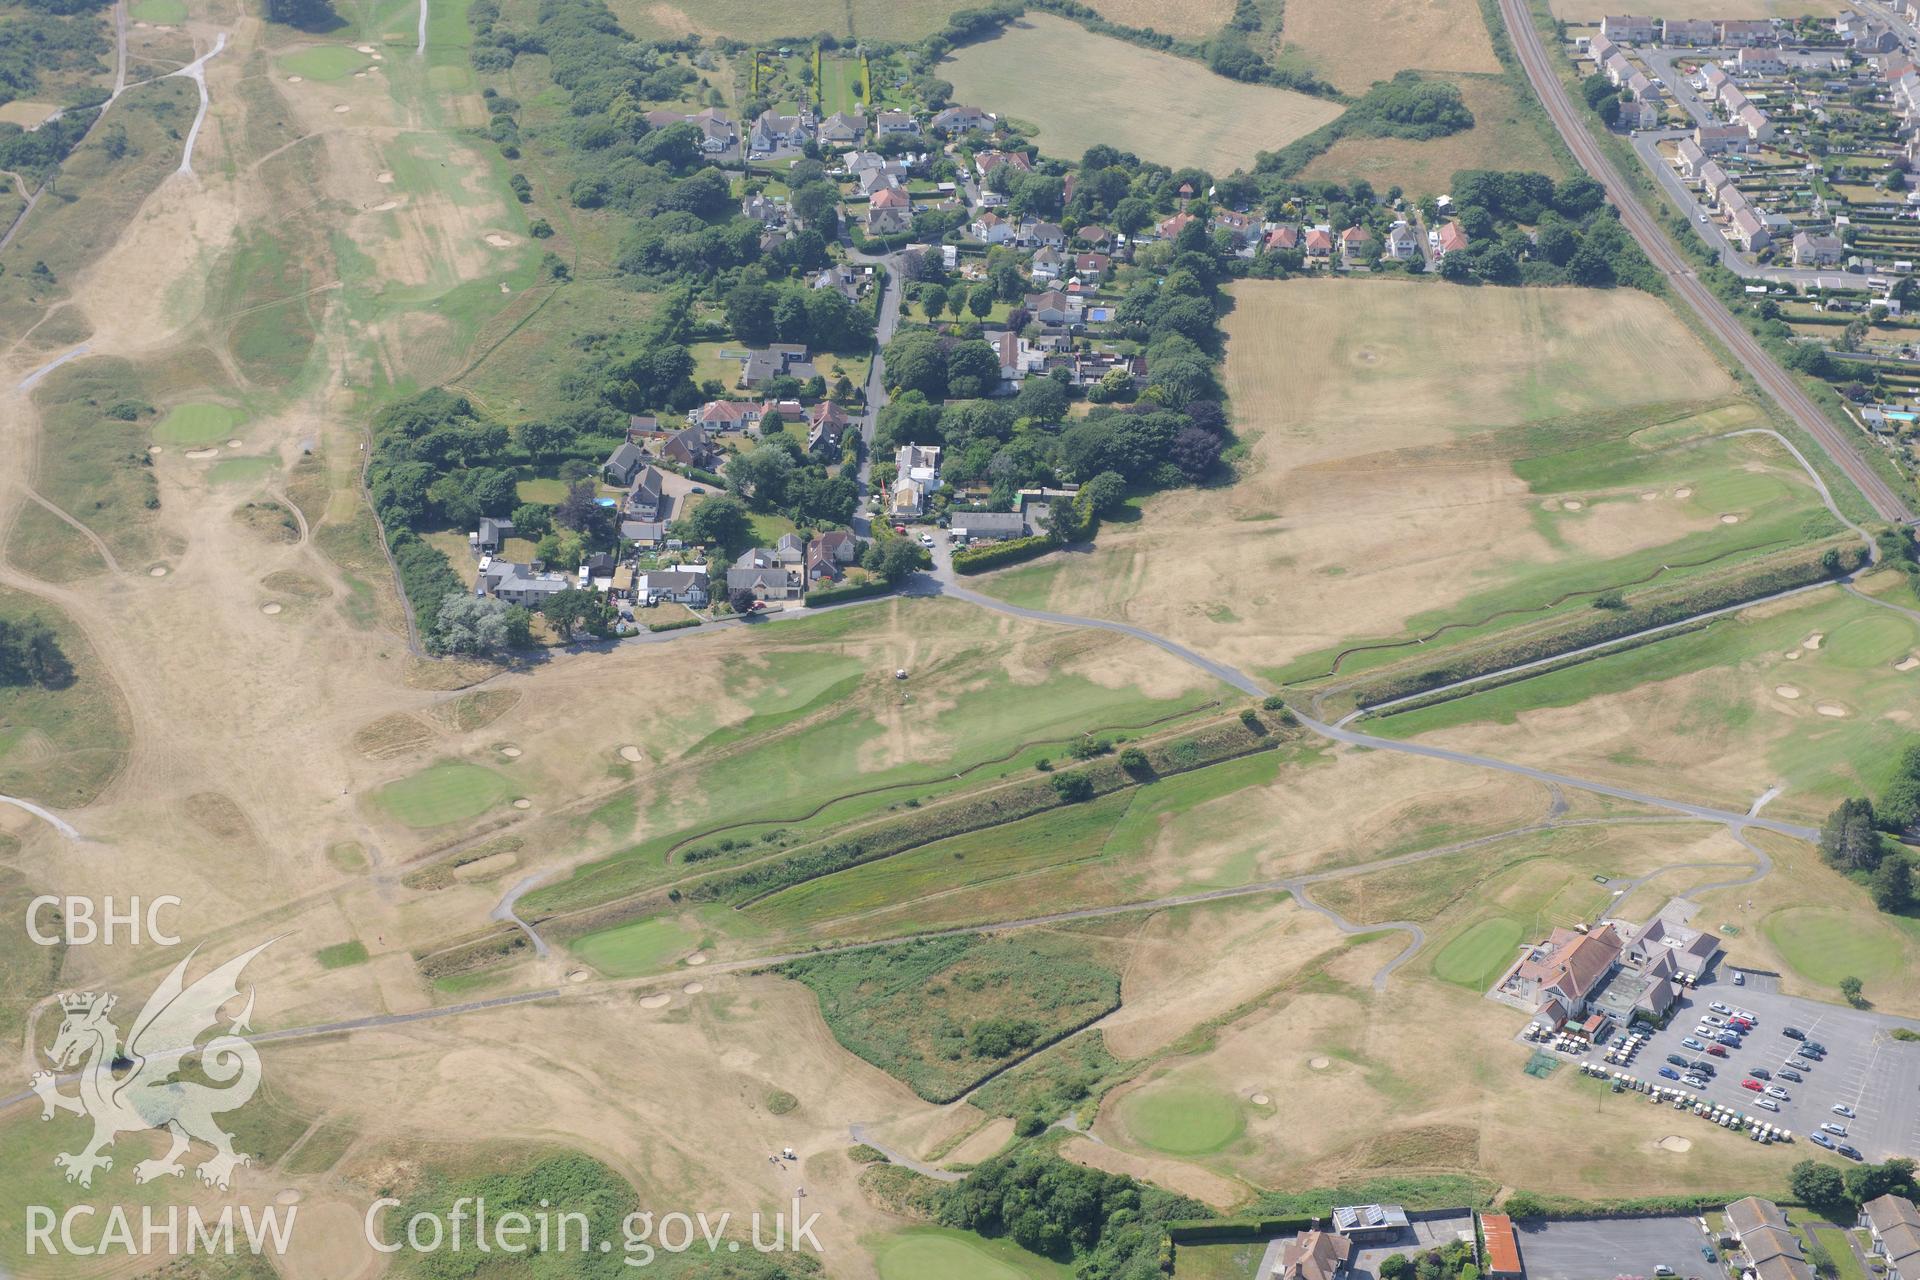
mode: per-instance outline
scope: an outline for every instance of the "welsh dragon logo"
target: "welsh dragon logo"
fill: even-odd
[[[63,1095],[54,1071],[36,1071],[31,1086],[43,1102],[43,1122],[62,1110],[94,1120],[93,1139],[80,1152],[56,1154],[54,1164],[66,1170],[66,1180],[89,1188],[95,1170],[112,1170],[113,1158],[102,1153],[121,1133],[166,1129],[172,1145],[162,1158],[139,1161],[134,1170],[136,1183],[185,1174],[181,1159],[195,1139],[215,1150],[195,1169],[199,1181],[226,1190],[234,1169],[250,1159],[234,1151],[231,1135],[220,1129],[215,1116],[242,1107],[258,1089],[262,1066],[254,1046],[243,1037],[253,1011],[253,991],[248,987],[245,1006],[227,1028],[202,1045],[195,1044],[203,1033],[218,1028],[221,1008],[239,996],[238,975],[271,939],[187,985],[185,975],[192,953],[175,967],[146,1001],[122,1047],[117,1028],[109,1019],[116,997],[92,992],[62,995],[63,1023],[47,1056],[59,1071],[77,1071],[78,1096]],[[198,1058],[199,1073],[223,1088],[177,1077],[183,1061]]]

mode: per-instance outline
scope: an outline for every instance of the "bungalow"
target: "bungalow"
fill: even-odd
[[[1097,224],[1086,224],[1078,228],[1075,233],[1075,239],[1097,250],[1102,250],[1114,243],[1114,234],[1107,229]]]
[[[864,286],[871,277],[872,267],[858,267],[849,263],[838,263],[824,268],[810,281],[813,289],[832,289],[851,301],[858,301],[864,291]]]
[[[610,485],[625,486],[631,483],[635,475],[646,463],[646,453],[640,446],[629,440],[623,442],[615,448],[603,464],[602,474]]]
[[[1279,1264],[1271,1274],[1274,1280],[1338,1280],[1347,1273],[1354,1246],[1352,1240],[1333,1232],[1313,1228],[1300,1233],[1282,1248]]]
[[[1624,43],[1653,43],[1660,27],[1658,21],[1651,16],[1603,16],[1600,26],[1601,33],[1612,40]]]
[[[1244,246],[1254,240],[1259,234],[1259,222],[1245,213],[1224,209],[1215,213],[1211,221],[1212,229],[1226,232],[1236,246]]]
[[[620,525],[619,536],[641,548],[650,549],[658,547],[665,539],[666,524],[659,521],[623,520]]]
[[[736,401],[709,401],[688,415],[690,422],[714,433],[743,431],[758,424],[761,411],[757,405]]]
[[[742,215],[765,226],[772,226],[784,223],[788,217],[785,204],[757,192],[744,198],[741,204]]]
[[[964,106],[949,106],[931,116],[930,128],[948,134],[956,134],[972,130],[991,132],[997,122],[996,117],[990,113],[976,107]]]
[[[1263,241],[1264,248],[1268,251],[1290,251],[1299,247],[1300,239],[1300,228],[1292,224],[1278,224],[1267,231]]]
[[[851,420],[842,406],[832,401],[822,401],[807,412],[808,425],[807,446],[810,452],[823,452],[838,457],[843,435]]]
[[[1355,226],[1343,230],[1339,235],[1342,265],[1348,269],[1365,266],[1375,241],[1372,232],[1365,227]]]
[[[994,541],[1024,537],[1031,532],[1024,515],[1018,512],[968,512],[950,512],[950,528],[955,539],[965,538],[970,541]]]
[[[1763,1280],[1812,1280],[1813,1271],[1806,1261],[1798,1240],[1790,1228],[1785,1214],[1772,1202],[1751,1196],[1727,1205],[1724,1216],[1725,1230],[1747,1257],[1747,1268]]]
[[[1419,238],[1406,220],[1396,220],[1389,230],[1386,241],[1386,256],[1398,261],[1409,261],[1422,257]]]
[[[1448,254],[1468,248],[1469,238],[1457,221],[1448,221],[1432,233],[1430,240],[1436,262],[1443,262]]]
[[[473,539],[474,547],[479,553],[489,555],[497,553],[508,538],[512,537],[515,531],[515,524],[510,518],[498,517],[481,517],[478,523],[478,527]]]
[[[1083,315],[1083,300],[1054,289],[1036,294],[1026,295],[1023,299],[1023,306],[1037,322],[1043,325],[1070,325],[1080,323]]]
[[[698,425],[690,425],[666,437],[658,447],[657,454],[666,460],[685,467],[706,468],[713,462],[714,449],[704,428]]]
[[[976,171],[982,179],[988,178],[995,170],[1003,166],[1010,166],[1015,172],[1028,173],[1032,172],[1032,163],[1024,152],[1005,152],[997,150],[987,150],[976,154],[974,163]]]
[[[792,377],[804,381],[816,376],[816,371],[809,361],[807,348],[804,344],[776,343],[764,348],[749,348],[739,380],[740,387],[751,389],[759,387],[777,377]]]
[[[661,129],[682,123],[691,124],[700,135],[699,150],[710,155],[720,154],[732,148],[738,141],[737,128],[730,118],[712,107],[690,115],[667,110],[648,112],[644,117],[651,128]]]
[[[1052,248],[1042,248],[1033,255],[1030,265],[1030,272],[1035,281],[1050,281],[1058,279],[1062,273],[1065,257],[1058,251]]]
[[[799,597],[801,575],[798,569],[782,562],[774,551],[763,548],[753,548],[743,553],[727,571],[728,591],[747,590],[757,599],[792,599]]]
[[[1713,21],[1701,19],[1667,19],[1662,23],[1661,42],[1670,46],[1679,45],[1692,46],[1713,44],[1718,36]]]
[[[881,111],[876,117],[874,127],[876,137],[917,136],[919,132],[919,126],[912,113],[902,110],[890,109]]]
[[[1005,244],[1013,239],[1015,232],[1013,225],[998,215],[989,211],[977,216],[970,225],[969,230],[973,237],[989,245]]]
[[[664,476],[656,467],[649,465],[640,469],[623,499],[621,510],[622,518],[643,521],[664,521],[667,517],[668,502],[664,494]]]
[[[749,148],[752,153],[761,155],[790,150],[801,150],[813,139],[816,120],[810,110],[803,106],[797,115],[784,115],[769,109],[761,113],[754,121],[749,136]]]
[[[1920,1277],[1920,1214],[1910,1200],[1890,1194],[1886,1194],[1862,1204],[1858,1225],[1868,1231],[1873,1252],[1885,1261],[1887,1280],[1915,1280]]]
[[[651,605],[666,601],[697,607],[704,607],[709,601],[708,576],[704,568],[684,567],[652,571],[635,577],[633,591],[636,602]]]
[[[1762,221],[1750,208],[1742,207],[1734,211],[1727,235],[1743,252],[1758,253],[1771,243],[1771,238]]]
[[[1161,240],[1174,240],[1189,224],[1197,220],[1194,215],[1183,210],[1158,223],[1154,229],[1154,235]]]
[[[1837,266],[1843,255],[1843,246],[1838,237],[1830,235],[1811,235],[1804,231],[1795,232],[1792,241],[1792,255],[1795,266]]]
[[[795,399],[769,399],[760,406],[760,426],[762,432],[782,430],[788,425],[804,421],[807,416],[807,411],[800,401]]]
[[[910,231],[912,224],[911,198],[903,187],[890,187],[873,192],[870,198],[866,224],[867,233],[877,235],[891,235]]]
[[[867,129],[867,121],[863,113],[838,112],[819,123],[817,138],[822,147],[841,147],[854,145],[864,140]]]

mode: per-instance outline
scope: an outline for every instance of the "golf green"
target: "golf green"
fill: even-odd
[[[1204,1087],[1180,1085],[1152,1086],[1128,1095],[1122,1104],[1120,1117],[1127,1130],[1143,1144],[1171,1155],[1205,1154],[1221,1150],[1242,1134],[1245,1117],[1236,1099],[1220,1091]]]
[[[322,45],[299,50],[281,57],[278,61],[284,71],[310,80],[325,81],[345,78],[369,64],[368,58],[350,47],[342,45]]]
[[[1063,1280],[1071,1274],[1067,1269],[1004,1240],[990,1240],[957,1230],[926,1228],[907,1231],[887,1238],[874,1251],[881,1280]]]
[[[251,483],[264,478],[277,468],[273,458],[241,456],[227,458],[213,463],[208,470],[209,483],[220,484]]]
[[[237,408],[217,403],[197,402],[176,406],[154,427],[153,438],[158,444],[188,447],[198,447],[223,443],[246,421],[246,415]]]
[[[183,0],[143,0],[131,8],[131,15],[135,20],[156,25],[178,25],[186,20],[188,12]]]
[[[1477,922],[1446,945],[1433,961],[1433,972],[1440,980],[1481,991],[1491,985],[1514,958],[1523,934],[1519,921],[1506,917],[1496,917]]]
[[[1831,908],[1807,907],[1777,911],[1763,920],[1762,929],[1788,966],[1812,983],[1836,987],[1845,976],[1859,977],[1868,986],[1899,971],[1904,953],[1903,941],[1887,926],[1865,913],[1850,913]]]
[[[611,977],[626,977],[659,969],[676,955],[692,949],[697,939],[690,933],[670,920],[648,919],[585,935],[574,941],[570,948],[578,959]]]
[[[378,804],[404,825],[421,828],[436,826],[478,815],[508,797],[512,787],[507,778],[493,771],[473,764],[450,761],[388,784],[373,794]]]

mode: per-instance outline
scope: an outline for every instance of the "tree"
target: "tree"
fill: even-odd
[[[1788,1186],[1794,1197],[1813,1207],[1830,1207],[1844,1205],[1847,1199],[1846,1180],[1840,1169],[1834,1165],[1805,1159],[1794,1165],[1789,1171]]]
[[[919,294],[919,300],[927,317],[931,320],[937,318],[947,305],[947,290],[939,285],[930,285],[922,288]]]
[[[1855,796],[1844,801],[1829,816],[1822,829],[1818,844],[1822,855],[1829,865],[1844,871],[1871,870],[1878,866],[1883,852],[1876,825],[1872,802]]]
[[[710,495],[693,507],[690,513],[675,524],[675,532],[688,541],[726,547],[734,547],[745,541],[751,533],[751,523],[746,507],[730,494]]]
[[[1169,450],[1170,458],[1190,480],[1200,480],[1212,473],[1219,463],[1222,451],[1220,437],[1199,427],[1187,427],[1177,433]]]
[[[33,684],[52,689],[63,688],[72,683],[74,674],[71,664],[61,647],[57,634],[44,619],[33,617],[19,622],[0,621],[0,685],[15,686]]]
[[[540,611],[563,639],[572,639],[581,629],[596,637],[611,635],[614,613],[611,603],[597,592],[575,588],[569,588],[548,596]]]
[[[1546,1211],[1546,1205],[1540,1198],[1532,1193],[1522,1190],[1512,1193],[1503,1204],[1502,1209],[1507,1215],[1516,1219],[1529,1219],[1542,1217]]]
[[[1413,1269],[1413,1264],[1404,1254],[1396,1253],[1390,1255],[1381,1261],[1378,1271],[1381,1280],[1407,1280]]]
[[[1137,777],[1142,776],[1150,771],[1149,759],[1144,751],[1136,747],[1127,747],[1119,754],[1119,764],[1129,774]]]
[[[757,600],[755,593],[749,588],[742,587],[730,589],[727,596],[729,606],[737,614],[745,615],[751,612]]]
[[[865,567],[876,573],[891,585],[898,585],[922,566],[921,548],[906,538],[894,537],[877,540],[871,544],[864,558]]]
[[[534,420],[520,426],[517,433],[520,445],[537,461],[547,460],[565,451],[574,444],[578,436],[571,427],[551,421]]]
[[[1059,798],[1065,803],[1083,803],[1093,798],[1094,788],[1091,779],[1083,772],[1056,773],[1051,779],[1051,784]]]
[[[976,288],[969,294],[967,302],[967,309],[972,316],[983,320],[990,314],[994,299],[987,288]]]
[[[1882,911],[1896,913],[1905,911],[1912,904],[1912,881],[1911,866],[1903,852],[1894,852],[1883,858],[1872,874],[1870,892],[1877,907]]]
[[[1840,980],[1838,986],[1844,998],[1856,1008],[1865,1007],[1866,1002],[1863,997],[1863,981],[1856,976],[1848,975]]]
[[[1127,484],[1122,476],[1112,471],[1102,471],[1082,484],[1077,500],[1084,504],[1089,514],[1097,516],[1110,514],[1124,503],[1127,492]]]
[[[956,284],[947,291],[946,302],[946,310],[957,319],[960,315],[968,302],[968,290],[964,284]]]
[[[496,598],[476,596],[466,592],[451,592],[446,596],[436,617],[432,633],[436,646],[442,652],[469,655],[487,655],[524,644],[528,635],[526,611]]]

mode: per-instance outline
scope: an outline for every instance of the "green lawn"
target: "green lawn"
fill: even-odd
[[[1175,1256],[1175,1280],[1252,1280],[1265,1252],[1265,1241],[1253,1242],[1178,1246]]]
[[[1065,1280],[1073,1274],[1068,1268],[1031,1253],[1006,1240],[983,1238],[961,1230],[919,1227],[885,1238],[870,1248],[882,1280]]]
[[[317,953],[317,958],[324,969],[333,969],[350,967],[365,963],[369,959],[369,954],[363,942],[355,940],[334,945],[323,949]]]
[[[395,819],[410,827],[425,828],[474,817],[509,797],[513,789],[509,779],[490,769],[462,762],[446,762],[385,785],[373,794],[375,802]]]
[[[217,403],[197,402],[176,406],[155,426],[153,434],[155,442],[164,445],[198,447],[222,443],[233,436],[238,427],[247,419],[240,409]]]
[[[1847,1232],[1838,1228],[1807,1228],[1834,1260],[1838,1280],[1867,1280],[1866,1274],[1854,1252]]]
[[[215,462],[208,468],[207,477],[210,483],[223,485],[256,483],[277,470],[276,460],[267,457],[244,456],[226,458]]]
[[[571,943],[569,948],[579,960],[612,977],[627,977],[658,970],[675,956],[693,949],[697,938],[672,920],[652,918],[585,935]]]
[[[188,15],[187,6],[180,0],[142,0],[131,8],[131,15],[134,20],[159,25],[177,25],[184,22]]]
[[[370,64],[368,58],[347,45],[321,45],[303,49],[284,55],[277,61],[284,72],[311,80],[325,81],[343,79]]]
[[[564,482],[556,478],[537,478],[517,481],[515,494],[522,503],[557,505],[567,496],[568,488]]]
[[[1479,921],[1451,941],[1434,959],[1433,972],[1441,980],[1478,991],[1488,988],[1514,958],[1524,934],[1519,921],[1503,916]]]
[[[1224,1149],[1241,1135],[1246,1120],[1238,1100],[1220,1090],[1192,1085],[1154,1084],[1127,1095],[1120,1106],[1120,1119],[1130,1133],[1144,1145],[1169,1154],[1184,1156],[1209,1154]]]
[[[1810,982],[1836,987],[1843,977],[1856,976],[1869,986],[1900,971],[1905,951],[1897,934],[1874,916],[1824,907],[1795,907],[1773,913],[1762,922],[1762,930],[1789,966]]]

